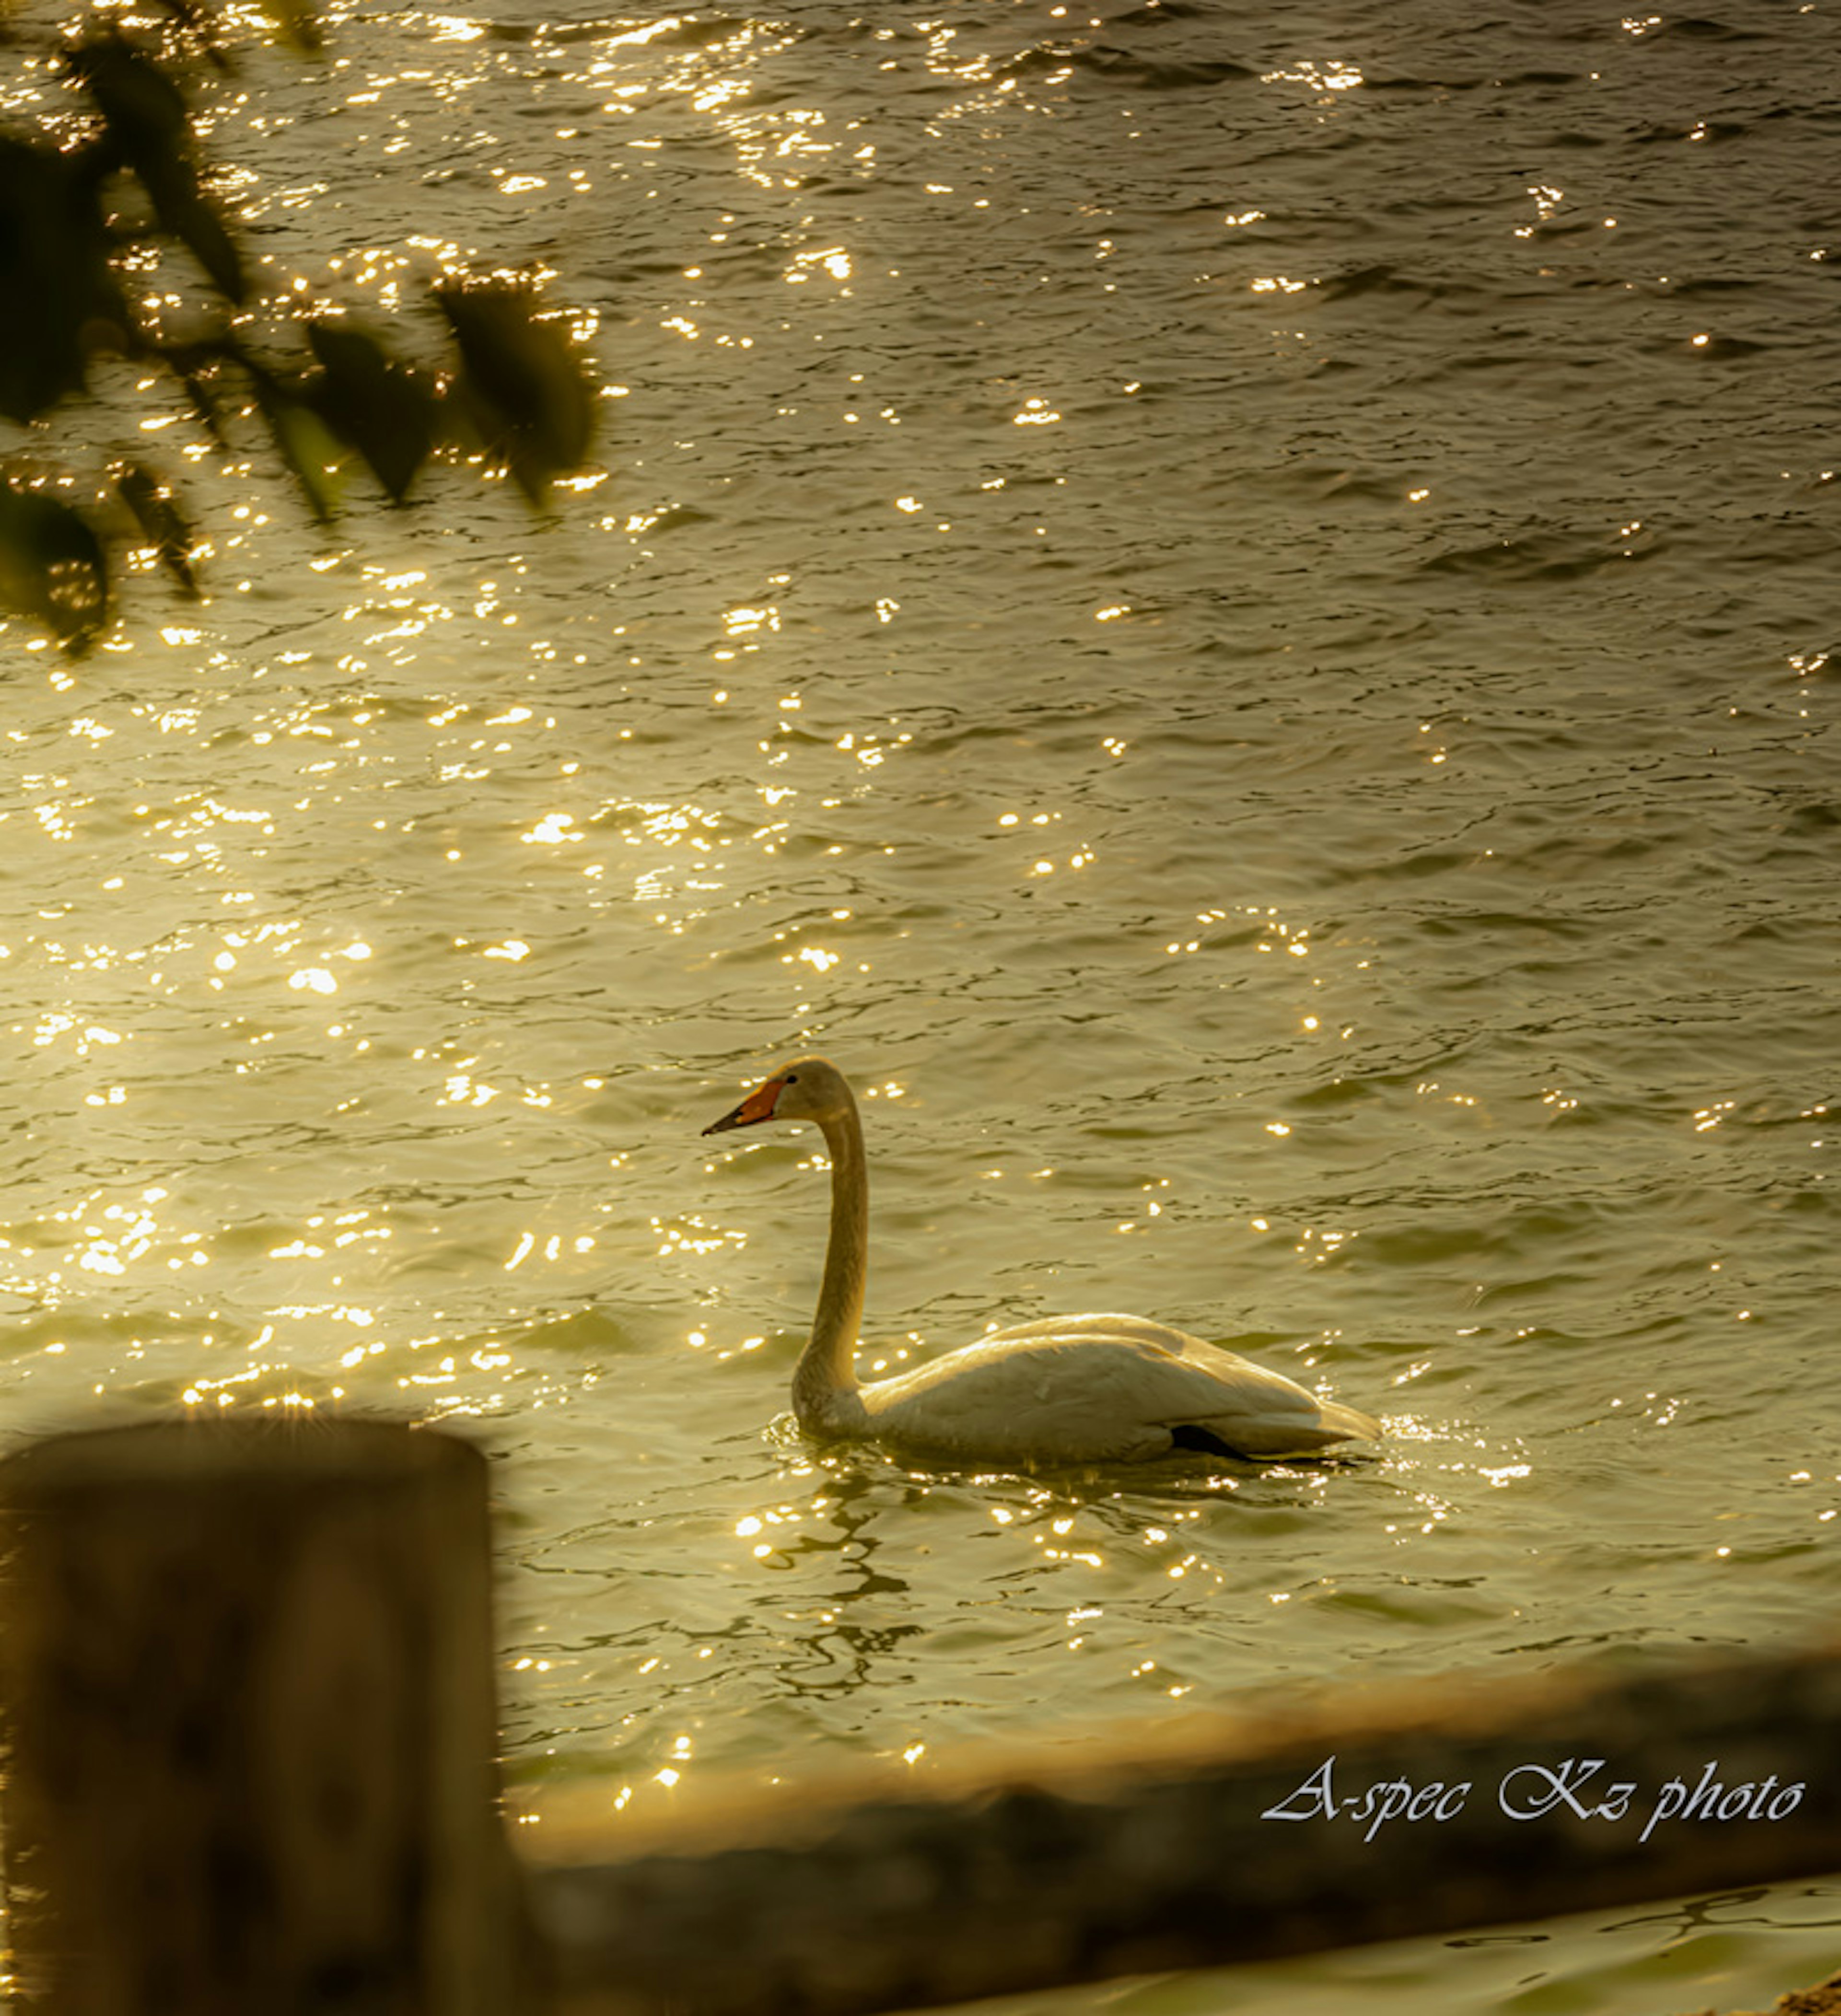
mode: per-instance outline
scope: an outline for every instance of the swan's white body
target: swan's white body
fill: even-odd
[[[975,1460],[1019,1464],[1148,1460],[1187,1449],[1266,1459],[1312,1454],[1344,1439],[1378,1436],[1379,1424],[1360,1412],[1317,1397],[1292,1381],[1187,1333],[1136,1316],[1101,1312],[1039,1319],[993,1333],[911,1372],[862,1385],[853,1370],[866,1280],[868,1208],[866,1168],[856,1103],[842,1074],[823,1058],[807,1057],[784,1066],[708,1129],[710,1134],[772,1121],[808,1120],[821,1128],[832,1162],[832,1213],[823,1277],[810,1338],[793,1377],[793,1409],[802,1428],[825,1437],[881,1441]]]

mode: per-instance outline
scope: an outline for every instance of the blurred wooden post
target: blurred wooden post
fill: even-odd
[[[1,1830],[20,2006],[51,2016],[231,2016],[332,2010],[376,2016],[500,2016],[518,2006],[513,1974],[524,1965],[516,1877],[497,1813],[486,1463],[477,1450],[444,1435],[376,1422],[222,1419],[160,1423],[57,1438],[1,1463],[0,1701],[8,1757]]]

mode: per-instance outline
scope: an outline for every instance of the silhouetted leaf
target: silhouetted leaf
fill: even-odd
[[[113,472],[118,494],[132,512],[147,542],[155,547],[157,560],[188,595],[196,596],[198,590],[189,556],[196,541],[193,528],[179,511],[167,486],[142,464],[117,465]]]
[[[162,227],[189,247],[219,290],[235,303],[243,301],[246,289],[240,257],[220,214],[204,193],[190,153],[191,131],[186,99],[168,76],[150,59],[118,36],[94,35],[70,52],[66,62],[103,115],[108,148],[113,160],[134,173],[147,193]]]
[[[148,346],[179,379],[195,416],[219,448],[228,452],[232,439],[221,402],[220,367],[225,360],[240,361],[240,347],[231,337],[224,337],[200,342],[151,345]]]
[[[434,447],[439,428],[434,391],[412,370],[393,360],[373,337],[343,322],[322,320],[308,326],[308,340],[322,368],[321,379],[309,396],[315,409],[330,427],[358,451],[392,499],[401,502]]]
[[[170,155],[189,144],[189,113],[183,93],[158,65],[115,33],[92,35],[66,52],[65,63],[96,105],[120,159],[139,173],[144,162]]]
[[[220,292],[234,303],[240,304],[246,298],[247,287],[240,254],[218,209],[203,191],[189,162],[176,157],[142,170],[139,176],[162,225],[189,247]]]
[[[463,366],[456,394],[486,448],[504,459],[516,481],[533,501],[542,502],[554,477],[580,466],[592,437],[595,401],[578,354],[559,321],[537,319],[538,294],[528,284],[492,282],[444,286],[435,295],[456,334]]]
[[[9,481],[0,482],[0,603],[46,622],[67,647],[80,651],[92,640],[106,617],[109,582],[106,556],[95,534],[77,511],[55,499]]]
[[[323,524],[337,517],[344,492],[340,466],[346,457],[344,447],[307,401],[266,372],[255,371],[252,374],[258,403],[277,447],[301,488],[311,511]]]
[[[108,261],[113,246],[100,213],[92,165],[81,153],[64,153],[45,145],[0,135],[0,413],[21,423],[37,417],[67,394],[82,388],[88,358],[101,348],[124,349],[129,344],[128,315]]]

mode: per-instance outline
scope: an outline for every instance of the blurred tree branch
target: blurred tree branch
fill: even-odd
[[[273,355],[255,342],[249,268],[198,146],[187,86],[201,67],[230,67],[215,17],[192,0],[162,0],[168,21],[157,34],[95,21],[69,35],[60,53],[63,83],[83,106],[80,121],[41,120],[37,130],[0,130],[0,415],[26,433],[19,452],[0,459],[0,603],[45,624],[68,650],[81,651],[110,620],[118,544],[148,548],[182,591],[195,595],[200,535],[169,478],[140,459],[114,461],[86,504],[57,493],[77,488],[47,458],[58,412],[88,394],[94,362],[112,355],[160,369],[221,451],[251,412],[316,519],[337,516],[349,468],[366,468],[391,502],[402,502],[431,459],[443,455],[508,472],[533,506],[542,506],[556,478],[581,466],[592,438],[595,396],[567,322],[546,311],[536,282],[524,276],[445,275],[431,292],[451,345],[445,363],[431,369],[397,354],[389,333],[312,304],[288,303],[286,318],[303,340],[290,355]],[[182,299],[189,328],[178,338],[136,304],[125,276],[151,242],[183,248],[197,268]],[[303,55],[318,51],[319,24],[304,0],[276,0],[271,11],[279,38]]]

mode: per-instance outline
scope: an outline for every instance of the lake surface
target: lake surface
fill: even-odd
[[[441,267],[542,262],[602,383],[596,465],[540,520],[505,485],[440,470],[396,513],[366,494],[321,532],[250,434],[247,461],[214,456],[179,401],[117,365],[51,437],[79,466],[133,448],[182,481],[214,541],[200,604],[139,573],[103,646],[80,663],[6,625],[0,982],[10,1094],[0,1247],[5,1417],[14,1435],[174,1407],[395,1409],[476,1435],[499,1457],[507,1772],[531,1811],[557,1786],[649,1819],[699,1791],[906,1758],[918,1773],[982,1740],[1163,1724],[1274,1683],[1549,1667],[1800,1640],[1833,1615],[1841,1458],[1834,1421],[1841,891],[1835,155],[1841,40],[1830,8],[1739,0],[1680,17],[1567,0],[1483,16],[1442,0],[1318,6],[942,5],[856,13],[798,0],[764,16],[508,5],[494,14],[341,8],[319,65],[254,48],[200,101],[264,282],[436,337],[421,290]],[[698,1138],[776,1060],[808,1048],[834,1056],[863,1094],[875,1193],[866,1364],[892,1367],[1036,1314],[1130,1308],[1228,1343],[1386,1420],[1379,1456],[1312,1467],[1188,1463],[1086,1481],[946,1474],[803,1445],[784,1413],[823,1249],[823,1159],[810,1132]],[[1841,1895],[1831,1884],[1065,1999],[1157,2016],[1250,2008],[1641,2012],[1759,2002],[1832,1967]],[[7,103],[28,110],[54,90],[15,49]]]

